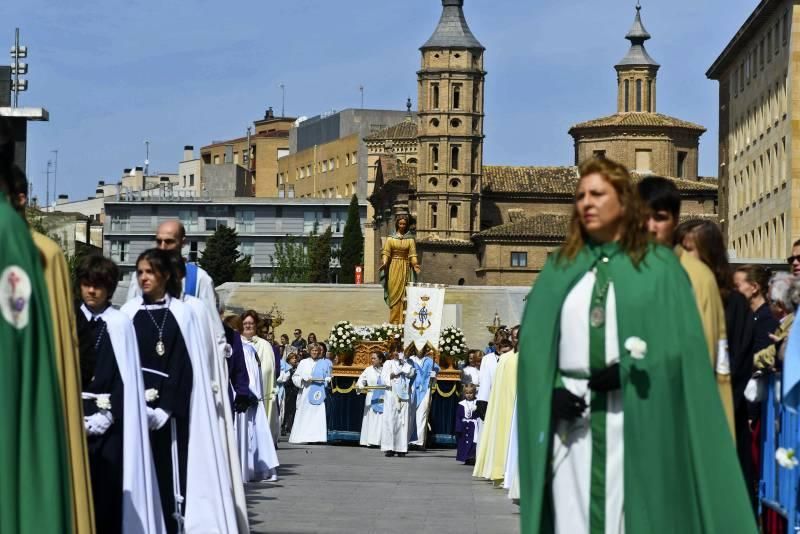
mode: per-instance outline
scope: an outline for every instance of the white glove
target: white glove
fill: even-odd
[[[759,402],[763,400],[764,394],[764,388],[763,379],[759,377],[760,378],[751,378],[748,382],[744,391],[744,398],[750,402]]]
[[[91,436],[103,435],[106,432],[113,422],[113,417],[110,411],[101,411],[89,416],[84,417],[84,423],[87,433]]]
[[[169,418],[170,414],[162,409],[158,408],[152,409],[148,407],[147,409],[148,421],[148,426],[151,431],[161,429],[165,425]]]

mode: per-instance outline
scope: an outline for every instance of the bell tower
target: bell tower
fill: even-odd
[[[615,67],[618,74],[618,113],[635,112],[656,112],[656,78],[660,65],[645,51],[644,42],[652,38],[642,24],[641,15],[641,6],[637,4],[634,22],[625,38],[631,42],[631,46],[627,54]]]
[[[417,234],[419,238],[431,237],[469,241],[472,234],[480,230],[480,200],[483,150],[484,88],[484,48],[469,29],[463,11],[464,0],[442,0],[443,12],[432,37],[421,47],[421,68],[418,72],[418,131],[419,161],[417,175]]]

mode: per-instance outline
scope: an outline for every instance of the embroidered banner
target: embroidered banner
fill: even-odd
[[[404,343],[407,350],[413,343],[419,352],[427,344],[438,350],[438,345],[441,328],[444,303],[445,287],[441,286],[408,285],[406,289],[407,306],[404,329]]]

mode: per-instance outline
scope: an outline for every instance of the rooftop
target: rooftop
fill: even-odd
[[[620,112],[612,115],[583,122],[573,125],[568,132],[572,135],[574,130],[592,128],[610,127],[621,128],[680,128],[684,129],[695,130],[701,133],[707,131],[703,126],[666,115],[658,113],[642,112]]]
[[[446,48],[461,48],[481,50],[486,50],[472,33],[467,24],[463,11],[464,0],[442,0],[443,10],[440,20],[433,34],[420,50]]]
[[[396,140],[405,139],[416,140],[418,131],[418,127],[416,121],[409,120],[405,120],[397,124],[391,126],[369,135],[364,138],[365,142],[384,140]]]
[[[762,0],[756,7],[722,52],[706,72],[706,76],[710,79],[718,80],[724,74],[724,70],[731,61],[735,61],[740,50],[748,45],[748,41],[752,35],[760,31],[766,21],[778,7],[784,5],[784,2],[777,0]]]
[[[650,34],[645,29],[641,20],[641,6],[637,5],[634,23],[625,38],[631,42],[631,46],[626,56],[618,63],[616,67],[635,66],[650,66],[658,68],[659,64],[647,53],[643,43],[651,38]]]

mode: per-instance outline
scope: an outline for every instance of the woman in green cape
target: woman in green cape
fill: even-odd
[[[549,258],[528,299],[521,329],[518,394],[521,517],[523,533],[755,533],[756,527],[722,409],[689,281],[672,250],[649,242],[642,224],[642,211],[626,168],[609,160],[591,160],[583,164],[566,243]]]

